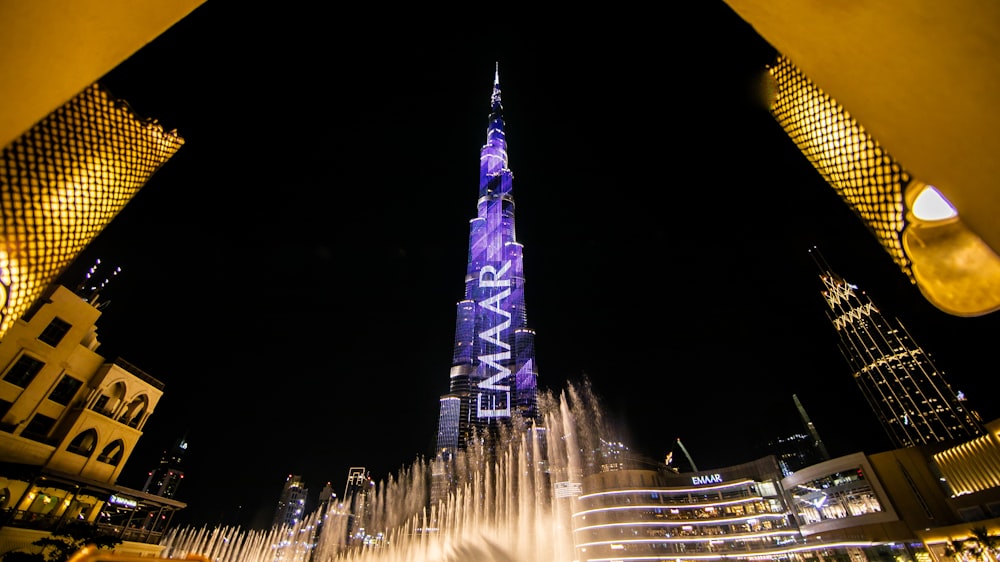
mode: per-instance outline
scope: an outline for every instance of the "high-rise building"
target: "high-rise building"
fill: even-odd
[[[184,436],[175,441],[171,448],[164,452],[157,466],[150,472],[141,491],[164,497],[174,498],[184,477],[184,473],[180,466],[187,451],[188,443]]]
[[[305,515],[306,503],[308,492],[301,475],[288,475],[279,498],[273,521],[273,527],[278,528],[282,526],[293,527],[302,520]]]
[[[885,430],[894,448],[901,448],[973,438],[984,433],[982,422],[978,414],[965,405],[964,395],[954,391],[929,356],[913,339],[899,320],[885,317],[865,293],[832,271],[818,250],[814,248],[810,253],[819,270],[824,287],[822,294],[829,309],[827,314],[840,339],[839,347],[861,391]]]
[[[803,468],[829,460],[830,456],[815,426],[809,417],[797,395],[792,394],[792,397],[802,422],[804,431],[800,431],[773,437],[762,443],[763,449],[768,454],[773,455],[776,459],[783,475],[788,476]]]
[[[346,514],[348,518],[346,526],[346,538],[349,543],[365,543],[365,522],[373,497],[374,486],[369,473],[365,467],[350,467],[345,487],[343,499]]]
[[[534,354],[534,331],[528,328],[524,297],[524,282],[521,245],[516,241],[512,189],[513,174],[508,166],[498,67],[494,79],[485,145],[480,151],[480,180],[476,217],[470,221],[470,237],[464,298],[457,303],[457,316],[449,392],[441,397],[437,442],[437,453],[446,453],[464,449],[472,433],[483,435],[503,424],[510,424],[516,419],[534,419],[537,414],[537,372]]]
[[[337,496],[332,486],[331,482],[326,482],[319,494],[317,508],[322,513],[324,513],[330,509],[337,501]]]
[[[830,456],[826,448],[824,443],[820,437],[818,431],[808,415],[798,396],[793,394],[793,400],[795,404],[805,428],[811,439],[817,455],[817,462],[828,460]]]

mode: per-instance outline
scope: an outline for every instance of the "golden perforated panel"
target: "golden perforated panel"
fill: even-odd
[[[5,148],[0,157],[0,217],[2,224],[0,235],[0,337],[122,209],[148,180],[184,143],[175,132],[167,132],[155,121],[138,118],[128,106],[95,83],[45,118]]]
[[[773,82],[769,110],[791,139],[829,184],[870,229],[895,262],[914,283],[910,260],[903,250],[902,233],[906,226],[906,211],[904,191],[911,177],[848,112],[807,78],[785,57],[779,57],[776,63],[768,69]]]

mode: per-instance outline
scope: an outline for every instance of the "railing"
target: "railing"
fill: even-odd
[[[154,531],[148,529],[125,527],[100,523],[94,523],[95,528],[105,534],[129,541],[150,544],[155,544],[159,542],[162,537],[162,531]]]
[[[163,390],[165,385],[163,383],[120,357],[118,357],[113,360],[113,364],[122,368],[131,374],[150,384],[159,390]]]
[[[63,525],[75,520],[67,520],[62,517],[19,510],[7,509],[0,518],[0,526],[52,532],[58,532]],[[132,542],[148,544],[158,544],[163,535],[163,531],[138,528],[131,528],[115,525],[91,523],[94,528],[104,534]]]

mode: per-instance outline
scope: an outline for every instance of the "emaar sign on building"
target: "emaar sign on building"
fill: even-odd
[[[721,474],[716,473],[716,474],[697,476],[692,476],[692,485],[698,485],[713,484],[722,483],[723,481]]]

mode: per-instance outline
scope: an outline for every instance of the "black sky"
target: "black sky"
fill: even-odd
[[[253,5],[210,0],[100,80],[139,114],[176,129],[187,141],[62,277],[72,285],[96,259],[123,268],[104,295],[111,302],[98,323],[101,354],[125,358],[165,383],[165,392],[119,482],[136,488],[172,440],[186,434],[191,446],[178,499],[189,503],[179,522],[267,524],[285,476],[301,473],[314,494],[329,480],[341,492],[350,466],[367,466],[378,481],[432,450],[440,395],[447,392],[456,303],[462,296],[468,237],[478,186],[478,156],[485,137],[494,65],[499,62],[519,242],[523,243],[528,323],[535,328],[541,386],[557,391],[586,375],[633,447],[661,459],[679,437],[701,470],[763,457],[754,444],[801,428],[791,395],[798,395],[833,455],[889,448],[836,347],[808,249],[816,245],[837,272],[867,291],[887,315],[898,317],[987,420],[998,416],[987,368],[997,317],[955,318],[929,305],[767,114],[756,85],[774,50],[721,1],[694,2],[669,14],[581,12],[550,22],[508,9],[436,19],[429,14],[356,14],[336,16],[298,2]]]

